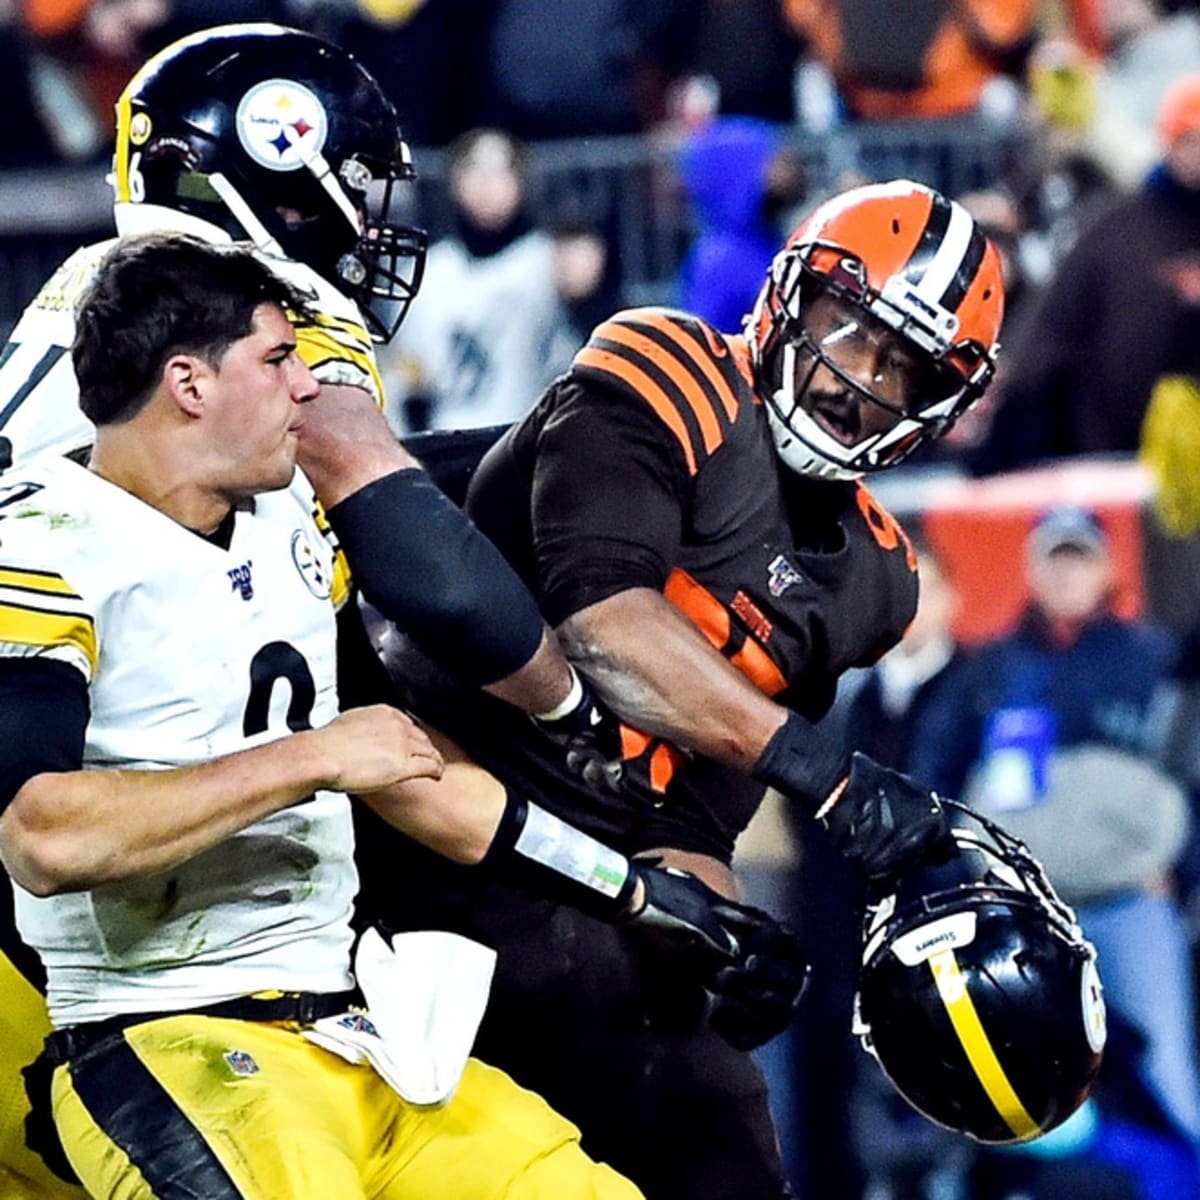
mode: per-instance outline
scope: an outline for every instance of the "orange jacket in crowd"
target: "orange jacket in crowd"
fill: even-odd
[[[1039,0],[944,0],[916,5],[890,0],[782,0],[783,12],[816,56],[829,68],[853,116],[866,119],[949,116],[969,111],[977,105],[984,84],[1002,70],[1005,59],[1023,46],[1034,34]]]

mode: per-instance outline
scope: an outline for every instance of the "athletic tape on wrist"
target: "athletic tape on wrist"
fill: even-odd
[[[497,832],[482,863],[502,873],[535,880],[540,891],[607,920],[624,915],[638,879],[626,857],[533,803],[510,795]]]
[[[533,714],[537,720],[543,722],[553,722],[561,719],[574,711],[582,701],[584,693],[584,687],[581,679],[573,667],[569,667],[571,679],[571,685],[568,694],[558,705],[546,712]]]
[[[847,752],[838,741],[823,733],[797,713],[789,711],[787,720],[773,735],[752,772],[754,778],[775,788],[788,797],[809,803],[811,812],[826,811],[827,802],[848,774],[849,765]]]

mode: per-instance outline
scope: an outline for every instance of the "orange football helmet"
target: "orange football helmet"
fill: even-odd
[[[825,201],[795,230],[775,259],[745,327],[754,371],[780,456],[793,471],[828,479],[847,479],[895,465],[926,441],[943,435],[987,386],[993,374],[1004,305],[1000,255],[964,208],[923,184],[900,180],[855,188]],[[846,343],[870,345],[881,364],[865,374],[846,368]],[[813,302],[823,295],[835,317],[825,333],[810,328]],[[825,392],[841,391],[842,399],[822,405],[807,393],[822,367]]]

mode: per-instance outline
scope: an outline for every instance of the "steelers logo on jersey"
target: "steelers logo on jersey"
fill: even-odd
[[[315,94],[300,83],[283,79],[261,81],[247,91],[239,103],[236,114],[236,128],[240,143],[255,162],[270,170],[289,171],[300,167],[325,146],[328,130],[328,119],[324,108]]]
[[[320,600],[327,600],[331,597],[332,579],[331,571],[327,569],[302,530],[297,529],[293,532],[291,540],[291,549],[293,561],[303,581],[311,593]]]

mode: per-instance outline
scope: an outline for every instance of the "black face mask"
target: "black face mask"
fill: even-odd
[[[338,280],[337,266],[342,255],[353,249],[356,241],[346,222],[338,222],[336,228],[331,228],[331,222],[322,217],[312,217],[286,224],[286,241],[283,246],[288,257],[304,263],[312,268],[321,277],[335,284]]]

